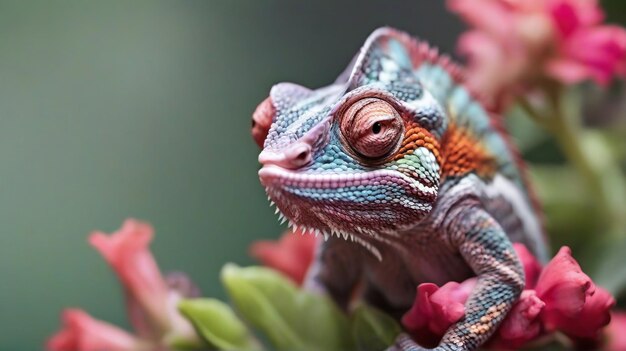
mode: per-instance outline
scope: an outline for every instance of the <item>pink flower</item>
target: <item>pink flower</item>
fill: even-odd
[[[614,312],[612,315],[611,321],[607,329],[607,343],[605,347],[605,351],[621,351],[626,350],[626,312]]]
[[[141,341],[125,331],[108,323],[96,320],[83,311],[78,309],[68,309],[63,312],[62,316],[64,328],[51,338],[47,343],[46,348],[51,351],[135,351],[142,349],[141,345]]]
[[[265,265],[283,273],[298,284],[302,284],[309,267],[313,260],[315,249],[317,245],[317,238],[311,235],[297,235],[298,233],[302,234],[301,231],[296,232],[286,231],[278,241],[258,241],[252,244],[250,248],[250,254]]]
[[[534,290],[525,290],[522,294],[519,301],[515,305],[501,325],[496,333],[491,339],[490,348],[499,349],[509,349],[513,350],[519,348],[528,342],[537,338],[540,334],[542,330],[542,325],[539,317],[541,312],[546,304],[538,298]]]
[[[557,30],[556,34],[559,42],[557,55],[547,62],[548,74],[567,84],[575,83],[587,79],[593,79],[599,84],[604,85],[608,84],[614,75],[624,76],[626,67],[626,32],[620,26],[600,25],[604,16],[602,12],[595,1],[577,1],[553,0],[549,10]]]
[[[603,289],[596,287],[588,276],[584,274],[568,248],[564,246],[557,254],[543,269],[534,256],[521,244],[513,245],[523,265],[527,279],[526,286],[532,288],[524,291],[486,346],[493,349],[508,350],[517,349],[548,334],[558,331],[568,336],[578,345],[595,346],[600,342],[600,330],[610,322],[610,310],[615,303],[613,297]],[[402,324],[412,337],[423,346],[430,347],[436,346],[449,327],[462,318],[465,313],[465,304],[476,283],[476,278],[471,278],[462,283],[450,282],[440,288],[430,282],[418,285],[415,301],[411,309],[402,317]],[[617,343],[621,342],[619,337],[614,337]]]
[[[131,321],[139,334],[143,336],[156,338],[172,333],[190,338],[196,335],[190,323],[179,314],[176,307],[178,302],[183,296],[175,289],[170,289],[149,249],[149,245],[153,237],[154,231],[150,225],[133,219],[128,219],[123,223],[122,228],[110,235],[100,232],[93,232],[88,240],[102,255],[118,276],[126,292],[128,309]]]
[[[413,337],[417,341],[421,344],[428,347],[435,347],[448,328],[453,324],[463,318],[465,311],[464,305],[468,297],[476,283],[476,279],[470,279],[460,284],[455,282],[449,282],[440,287],[431,283],[423,283],[418,286],[415,301],[410,310],[406,312],[402,319],[402,323],[405,328]]]
[[[538,297],[547,304],[542,313],[542,319],[549,330],[559,329],[562,325],[563,320],[576,317],[581,313],[588,297],[592,296],[595,291],[595,286],[591,280],[582,270],[576,261],[571,255],[571,250],[567,247],[563,247],[551,261],[546,265],[539,278],[535,289]]]
[[[151,225],[129,218],[118,231],[110,235],[95,231],[89,238],[90,243],[98,250],[117,275],[124,288],[129,318],[137,334],[135,337],[111,325],[91,319],[86,313],[76,310],[70,310],[64,314],[66,328],[51,339],[48,344],[48,350],[100,351],[137,350],[138,343],[149,346],[150,350],[168,348],[172,342],[185,342],[190,345],[198,343],[199,339],[190,323],[177,311],[177,304],[182,298],[197,295],[197,290],[188,278],[181,273],[170,275],[167,279],[163,277],[149,249],[149,245],[154,233]],[[100,346],[109,344],[100,343],[110,339],[112,348]],[[123,348],[128,345],[135,345],[130,348]]]
[[[604,86],[613,77],[626,75],[626,32],[621,27],[602,25],[603,13],[595,0],[448,0],[448,7],[462,17],[474,29],[462,35],[458,45],[459,51],[469,58],[469,84],[487,96],[498,96],[510,90],[531,86],[548,79],[570,84],[591,79]]]
[[[136,329],[142,333],[153,333],[160,334],[170,329],[170,317],[167,310],[169,294],[168,287],[148,247],[153,237],[153,228],[148,224],[132,219],[127,219],[123,224],[121,229],[110,235],[100,232],[95,232],[90,235],[89,241],[101,254],[117,275],[125,289],[129,307],[131,320]]]
[[[610,310],[615,304],[614,298],[604,289],[596,287],[588,276],[584,274],[576,261],[571,255],[571,250],[567,247],[563,247],[544,269],[539,278],[536,288],[537,296],[546,303],[541,317],[547,330],[558,330],[573,338],[586,339],[595,339],[599,337],[600,330],[610,322]]]
[[[530,252],[525,245],[518,243],[513,244],[514,249],[519,257],[525,272],[526,285],[525,289],[533,289],[542,270],[542,267],[538,260]]]

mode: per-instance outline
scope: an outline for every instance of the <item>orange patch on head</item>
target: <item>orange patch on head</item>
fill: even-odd
[[[495,159],[477,139],[470,134],[469,131],[450,125],[442,141],[442,152],[444,160],[442,170],[443,177],[452,176],[458,176],[473,172],[482,177],[490,177],[494,175],[497,169],[497,164]]]
[[[406,155],[411,153],[419,147],[424,147],[431,151],[436,158],[438,163],[441,164],[440,147],[439,143],[433,135],[427,130],[421,127],[416,122],[409,122],[406,126],[405,135],[401,145],[394,158],[395,161],[402,158]]]

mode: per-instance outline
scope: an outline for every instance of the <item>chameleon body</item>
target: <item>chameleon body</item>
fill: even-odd
[[[436,350],[474,350],[486,341],[509,311],[524,287],[524,273],[511,242],[523,242],[536,256],[546,259],[546,248],[538,208],[525,179],[523,168],[515,150],[498,124],[480,101],[464,86],[462,70],[425,44],[391,28],[381,28],[372,33],[347,70],[331,85],[314,91],[288,82],[275,85],[253,116],[253,136],[264,147],[258,158],[262,166],[258,174],[271,200],[292,226],[324,236],[304,286],[327,292],[344,309],[357,296],[399,318],[412,304],[418,284],[426,282],[441,284],[477,276],[478,282],[466,305],[466,316],[448,330]],[[393,347],[404,350],[424,350],[407,336],[401,336]]]

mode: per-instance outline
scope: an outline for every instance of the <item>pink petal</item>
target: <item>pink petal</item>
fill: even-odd
[[[526,281],[526,289],[532,289],[535,285],[540,274],[542,269],[541,265],[535,257],[530,252],[525,245],[518,243],[513,244],[514,249],[519,257],[521,262],[524,269]]]
[[[563,34],[568,34],[581,27],[590,27],[601,23],[604,18],[604,13],[596,0],[544,0],[545,6],[543,10],[550,14]]]
[[[546,304],[538,298],[534,290],[525,290],[522,294],[519,301],[515,305],[492,338],[490,344],[491,348],[499,349],[514,350],[519,348],[528,342],[535,339],[539,336],[542,329],[541,321],[539,317],[541,312]]]
[[[609,310],[615,303],[613,297],[603,289],[596,287],[588,276],[582,272],[581,268],[572,256],[569,248],[563,247],[559,252],[544,269],[539,278],[536,288],[537,296],[547,304],[541,314],[541,318],[548,331],[559,330],[573,338],[588,339],[597,338],[600,329],[609,322]]]
[[[82,310],[74,309],[69,309],[64,311],[62,317],[64,326],[62,330],[49,339],[46,345],[46,349],[50,351],[133,351],[139,350],[140,346],[140,341],[125,331],[117,327],[102,321],[95,320]]]
[[[299,284],[302,284],[309,267],[313,260],[316,246],[318,242],[317,238],[311,235],[301,235],[302,231],[294,232],[287,231],[278,241],[258,241],[252,244],[250,248],[250,254],[267,266],[281,272]]]
[[[550,9],[555,25],[562,37],[566,37],[578,29],[582,24],[575,7],[572,5],[571,1],[559,0],[561,1],[552,1],[550,5]]]
[[[402,318],[402,323],[405,328],[412,336],[417,341],[421,344],[427,346],[433,346],[437,344],[443,335],[451,325],[463,318],[465,311],[464,305],[468,297],[476,283],[476,279],[471,279],[461,284],[454,282],[449,282],[445,284],[440,288],[436,285],[431,283],[423,283],[418,286],[415,301],[412,307]]]
[[[502,72],[502,65],[506,60],[503,59],[504,52],[497,41],[480,31],[470,31],[463,34],[459,39],[457,47],[458,52],[463,56],[467,57],[469,62],[468,73],[469,86],[473,89],[489,96],[497,95],[502,88],[510,84],[509,74]]]
[[[497,37],[503,36],[511,32],[510,30],[514,22],[514,12],[502,3],[498,1],[482,0],[466,1],[468,0],[448,0],[446,4],[449,10],[456,13],[460,16],[470,25],[477,28],[481,31]]]
[[[611,318],[610,311],[615,304],[615,300],[610,293],[601,288],[597,288],[594,294],[588,297],[581,312],[575,316],[569,317],[563,316],[559,323],[559,330],[573,338],[588,339],[599,339],[601,329],[610,323]]]
[[[608,82],[615,76],[623,76],[626,63],[626,32],[623,28],[615,26],[599,26],[578,31],[569,37],[561,49],[561,59],[578,62],[588,70],[586,78],[590,78],[601,84]]]
[[[626,72],[626,32],[623,28],[616,26],[599,25],[603,17],[603,13],[595,1],[553,0],[550,5],[555,24],[559,29],[561,35],[557,47],[556,56],[549,58],[546,67],[549,75],[567,84],[577,83],[586,79],[592,79],[600,85],[608,84],[614,76],[623,76]]]
[[[562,247],[555,257],[548,263],[540,275],[535,288],[538,297],[547,304],[543,312],[543,320],[549,328],[557,327],[558,321],[562,316],[566,316],[570,317],[578,315],[583,308],[587,297],[592,295],[596,288],[589,277],[583,273],[580,267],[576,261],[571,255],[571,250],[567,247]]]
[[[607,344],[604,349],[607,351],[622,351],[626,350],[626,312],[617,312],[617,311],[612,314],[611,321],[607,329]]]
[[[153,236],[153,230],[150,225],[133,219],[127,219],[121,229],[110,235],[99,232],[91,234],[89,241],[103,256],[115,272],[126,290],[131,320],[138,330],[143,333],[156,334],[162,333],[169,329],[169,318],[167,310],[169,290],[149,249],[149,244]]]
[[[549,75],[561,82],[569,85],[578,83],[590,77],[591,74],[587,66],[577,61],[569,59],[560,58],[548,62],[546,66],[546,70]],[[605,79],[596,81],[603,86],[609,82]]]

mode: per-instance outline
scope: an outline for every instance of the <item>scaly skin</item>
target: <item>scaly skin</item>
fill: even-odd
[[[258,159],[264,165],[258,174],[269,196],[292,226],[302,227],[314,234],[323,234],[326,240],[320,244],[316,261],[308,273],[306,287],[327,292],[345,309],[356,295],[399,318],[412,304],[417,284],[427,282],[441,284],[477,276],[479,282],[466,304],[466,316],[447,331],[437,350],[475,350],[488,339],[519,297],[524,285],[523,269],[510,243],[523,242],[537,256],[546,259],[546,247],[536,204],[524,179],[524,173],[516,153],[497,124],[477,98],[464,87],[462,73],[450,60],[405,34],[383,27],[372,34],[349,68],[330,86],[315,90],[288,83],[277,84],[253,116],[253,136],[264,147]],[[392,348],[407,350],[424,350],[404,334]]]

